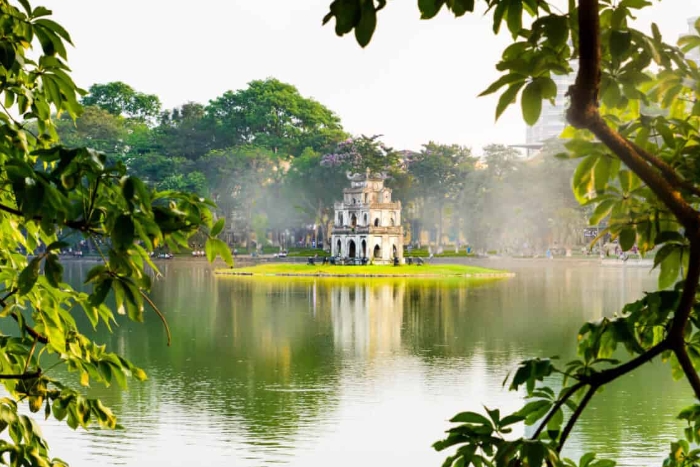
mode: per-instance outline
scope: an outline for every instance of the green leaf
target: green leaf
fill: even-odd
[[[539,84],[541,91],[541,95],[542,99],[552,99],[556,98],[557,94],[557,88],[556,84],[552,78],[548,77],[543,77],[539,78],[536,78],[536,80]]]
[[[608,182],[613,172],[613,159],[608,156],[604,155],[599,157],[594,169],[594,185],[596,192],[601,193],[607,188]]]
[[[224,218],[220,218],[214,225],[211,229],[210,234],[211,237],[215,237],[219,235],[223,229],[225,224],[225,220]]]
[[[681,260],[681,248],[677,247],[668,252],[660,263],[660,271],[658,281],[658,285],[659,289],[665,289],[673,285],[679,279]]]
[[[522,21],[523,5],[522,0],[500,0],[503,2],[509,1],[508,9],[507,24],[513,38],[517,38],[518,34],[522,28]]]
[[[521,450],[521,454],[523,458],[527,460],[527,465],[534,467],[542,467],[546,451],[545,447],[540,441],[524,439]]]
[[[609,215],[614,206],[618,201],[614,199],[606,199],[597,205],[592,215],[589,219],[589,224],[592,226],[596,226],[601,223],[601,221]]]
[[[619,233],[619,238],[620,246],[623,251],[628,251],[633,247],[636,240],[636,229],[633,227],[626,227]]]
[[[557,15],[550,15],[545,23],[545,33],[549,39],[551,46],[555,48],[565,45],[569,35],[569,25],[567,16]]]
[[[462,412],[450,419],[450,423],[466,423],[479,424],[487,426],[492,426],[491,420],[482,415],[474,412]]]
[[[434,17],[440,10],[445,2],[445,0],[418,0],[418,6],[421,13],[421,19],[430,19]]]
[[[586,195],[590,192],[593,187],[593,169],[600,155],[598,154],[592,154],[583,159],[579,164],[576,169],[573,176],[572,183],[573,190],[577,200],[581,203],[585,202]]]
[[[60,283],[62,282],[63,268],[58,256],[52,253],[47,256],[44,268],[44,273],[50,285],[54,287],[59,287]]]
[[[505,85],[520,81],[523,82],[528,78],[524,75],[516,73],[511,73],[501,77],[496,81],[492,83],[489,87],[480,94],[479,93],[479,97],[485,96],[493,93]]]
[[[627,55],[631,45],[631,33],[627,30],[612,30],[610,33],[610,42],[609,46],[612,57],[620,61],[624,59]]]
[[[474,9],[475,0],[448,0],[447,4],[457,18],[463,15],[467,12],[472,12]]]
[[[538,122],[542,108],[542,90],[539,81],[535,80],[527,84],[523,92],[521,98],[522,113],[526,124],[531,126]]]
[[[133,244],[135,236],[134,229],[134,223],[132,217],[122,213],[116,220],[111,237],[116,249],[123,250],[127,249]]]
[[[496,110],[496,121],[500,117],[507,107],[513,103],[520,89],[525,85],[525,80],[520,82],[516,82],[510,85],[507,90],[503,92],[503,93],[499,99]]]
[[[233,267],[233,258],[230,250],[227,244],[223,241],[219,239],[212,239],[217,254],[225,261],[228,266]]]
[[[41,257],[35,257],[30,262],[27,267],[24,268],[20,274],[18,280],[19,295],[24,295],[32,289],[39,277]]]
[[[358,43],[362,48],[368,45],[372,37],[376,27],[376,12],[374,6],[374,0],[365,0],[362,4],[360,20],[355,27],[355,36]]]

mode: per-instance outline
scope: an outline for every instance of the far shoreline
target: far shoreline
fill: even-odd
[[[387,265],[346,266],[328,265],[310,265],[303,263],[264,263],[252,266],[225,269],[221,268],[215,270],[216,276],[256,276],[305,277],[352,277],[361,278],[384,277],[407,278],[451,278],[484,279],[504,278],[516,276],[513,272],[470,265],[448,264],[430,264],[418,266],[414,265],[410,266],[406,265],[397,266]]]

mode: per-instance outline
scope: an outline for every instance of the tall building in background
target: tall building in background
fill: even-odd
[[[555,75],[552,77],[557,87],[557,93],[554,106],[548,102],[543,102],[542,112],[539,120],[535,125],[527,127],[526,142],[529,145],[543,144],[547,140],[558,137],[566,126],[566,119],[565,114],[568,101],[567,92],[570,86],[574,83],[576,74],[578,69],[578,62],[574,61],[571,65],[573,69],[572,73],[568,75]]]

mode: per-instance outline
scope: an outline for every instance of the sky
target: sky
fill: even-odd
[[[320,25],[331,0],[201,0],[185,2],[181,0],[45,0],[41,3],[54,10],[54,19],[67,28],[76,47],[69,51],[69,64],[78,85],[86,89],[92,84],[121,80],[141,92],[157,94],[167,109],[192,101],[205,104],[228,90],[242,89],[252,80],[273,77],[297,86],[302,95],[316,99],[339,115],[345,129],[354,134],[382,134],[384,142],[396,149],[417,149],[428,141],[469,146],[478,154],[483,146],[490,143],[515,144],[525,142],[525,128],[518,105],[512,107],[495,123],[494,116],[497,96],[476,97],[499,76],[494,67],[511,38],[505,33],[493,36],[490,17],[474,14],[456,19],[445,11],[430,21],[420,21],[416,1],[393,0],[379,13],[377,29],[370,45],[362,50],[351,34],[338,38],[332,24]],[[655,21],[669,43],[688,30],[687,17],[700,15],[699,0],[663,0],[640,14],[636,26],[648,31],[650,21]]]

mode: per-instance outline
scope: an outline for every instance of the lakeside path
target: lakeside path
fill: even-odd
[[[327,277],[428,277],[432,278],[445,277],[484,278],[502,278],[515,276],[512,272],[470,265],[450,264],[410,265],[393,266],[389,265],[344,266],[334,265],[311,265],[296,263],[277,263],[230,269],[216,269],[215,274],[221,276],[304,276]]]

